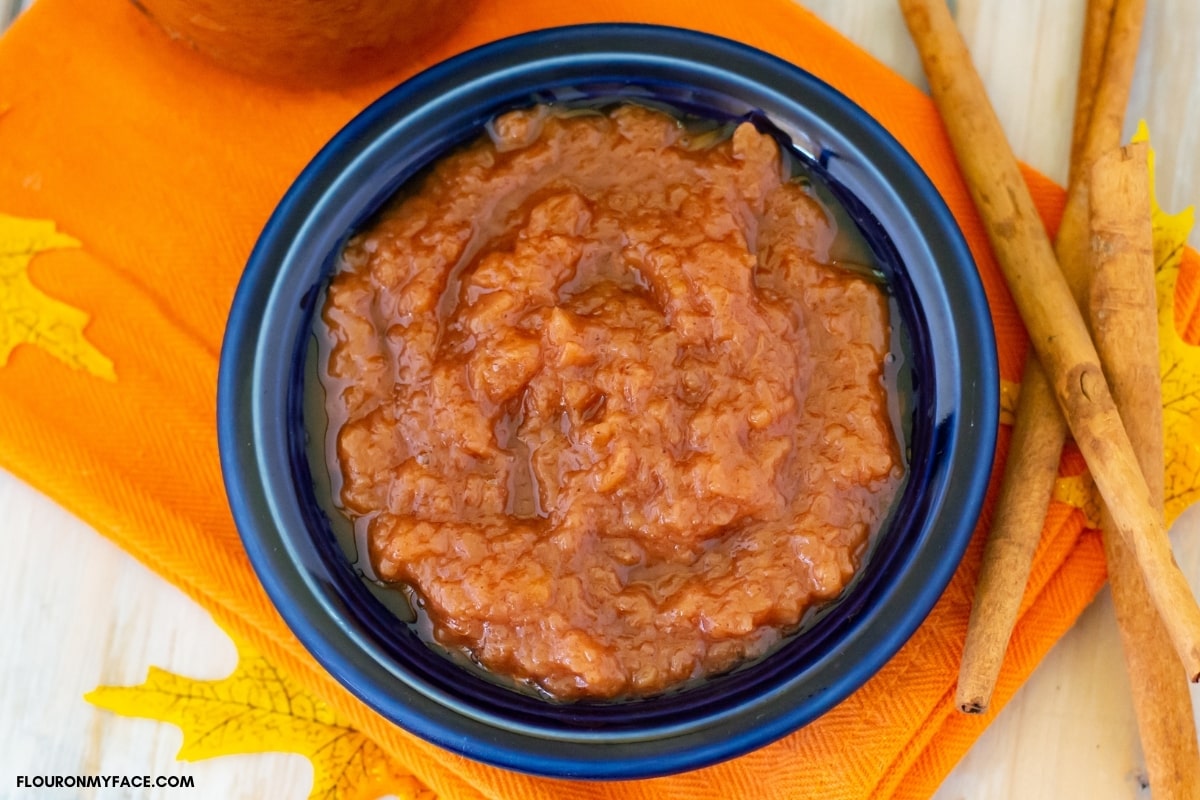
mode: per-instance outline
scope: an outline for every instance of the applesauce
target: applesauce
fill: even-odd
[[[749,123],[698,131],[662,112],[627,104],[606,112],[563,113],[541,106],[494,119],[487,136],[442,159],[346,244],[318,321],[336,503],[360,531],[374,577],[412,593],[431,638],[487,669],[558,699],[609,699],[657,693],[759,657],[801,624],[810,609],[841,594],[894,500],[904,472],[884,374],[892,340],[886,287],[868,271],[839,264],[838,218],[791,169],[775,140]]]

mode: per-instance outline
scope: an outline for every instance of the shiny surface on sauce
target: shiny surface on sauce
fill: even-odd
[[[366,529],[372,564],[380,578],[413,586],[439,643],[464,650],[485,667],[564,700],[651,694],[758,656],[796,626],[811,605],[837,596],[853,575],[871,533],[886,514],[902,473],[881,374],[889,339],[886,296],[878,285],[827,262],[836,233],[824,208],[797,183],[785,181],[777,143],[745,123],[721,142],[703,141],[665,114],[627,105],[609,114],[557,115],[538,109],[511,113],[494,121],[491,137],[450,155],[347,245],[321,318],[331,345],[325,376],[331,420],[343,421],[335,434],[342,507]]]

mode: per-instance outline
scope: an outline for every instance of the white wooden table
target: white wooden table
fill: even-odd
[[[100,684],[138,684],[151,663],[200,678],[220,678],[234,668],[235,650],[202,609],[94,531],[7,473],[0,472],[0,695],[0,798],[305,798],[312,770],[300,756],[267,754],[180,763],[173,758],[182,738],[173,726],[111,715],[86,704],[80,696]],[[1110,602],[1105,593],[1063,640],[935,795],[940,800],[1072,799],[1111,800],[1146,797],[1135,730]],[[1064,181],[1084,0],[958,0],[958,18],[1019,157],[1058,180]],[[1169,211],[1200,199],[1200,1],[1151,0],[1128,120],[1148,119],[1159,158],[1158,196]],[[923,84],[916,57],[893,0],[808,0],[816,12],[914,82]],[[195,789],[16,790],[16,775],[93,774],[192,775]],[[1192,509],[1173,530],[1178,559],[1195,586],[1200,586],[1200,509]],[[0,0],[0,21],[6,10],[29,0]]]

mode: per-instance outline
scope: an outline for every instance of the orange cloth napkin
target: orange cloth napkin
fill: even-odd
[[[978,536],[949,589],[916,635],[874,679],[811,726],[750,755],[697,772],[650,781],[588,784],[538,779],[480,765],[441,751],[379,718],[323,672],[281,623],[246,560],[225,500],[214,433],[217,361],[225,319],[241,269],[273,206],[318,147],[366,104],[404,76],[340,91],[293,91],[264,86],[219,70],[167,37],[125,0],[40,0],[0,41],[0,213],[53,220],[83,247],[42,253],[31,264],[32,279],[43,291],[92,315],[85,336],[115,364],[115,382],[72,369],[35,346],[18,347],[0,370],[0,463],[56,499],[187,593],[311,691],[323,697],[445,798],[666,798],[725,797],[850,799],[928,796],[990,721],[953,713],[953,689],[981,548]],[[689,0],[480,0],[468,22],[411,71],[474,45],[532,28],[588,21],[643,21],[692,27],[738,39],[786,58],[837,86],[889,128],[925,168],[955,213],[979,263],[998,329],[1002,377],[1018,381],[1026,338],[998,272],[932,106],[923,94],[788,0],[750,0],[735,4],[694,3]],[[1101,546],[1076,510],[1054,505],[993,708],[1000,708],[1100,588],[1105,578]],[[1041,177],[1027,175],[1048,225],[1056,225],[1063,192]],[[1001,459],[1009,441],[1005,429],[998,445]]]

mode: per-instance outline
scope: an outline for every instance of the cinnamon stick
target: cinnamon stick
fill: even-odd
[[[1092,166],[1098,157],[1118,147],[1139,47],[1146,0],[1116,0],[1111,19],[1103,59],[1087,126],[1087,133],[1073,161],[1079,176],[1068,187],[1068,195],[1055,244],[1056,254],[1063,272],[1080,308],[1087,308],[1086,293],[1090,278],[1088,232],[1088,187]]]
[[[1100,83],[1105,51],[1108,41],[1116,0],[1089,0],[1086,6],[1078,78],[1077,83],[1069,164],[1068,185],[1076,184],[1081,168],[1081,157],[1088,134],[1097,89]]]
[[[1098,355],[1050,243],[985,90],[947,8],[942,0],[900,0],[900,6],[921,58],[944,125],[1011,292],[1070,429],[1120,533],[1133,552],[1153,601],[1192,680],[1200,680],[1200,607],[1173,558],[1161,516],[1155,513],[1149,490],[1103,374]]]
[[[1092,276],[1089,310],[1094,338],[1116,400],[1160,515],[1163,511],[1164,482],[1162,410],[1147,149],[1146,144],[1134,144],[1099,157],[1092,170],[1090,212]],[[1153,606],[1132,553],[1105,514],[1102,529],[1112,591],[1139,732],[1151,786],[1156,800],[1181,800],[1200,797],[1200,760],[1189,688],[1178,679],[1179,663],[1167,631]]]
[[[1024,369],[1007,465],[988,538],[967,633],[956,696],[956,707],[967,713],[982,713],[988,706],[1017,617],[1037,544],[1042,531],[1067,430],[1052,387],[1034,354],[1029,356]],[[1080,91],[1095,94],[1091,100],[1076,102],[1075,129],[1086,133],[1078,142],[1073,142],[1071,173],[1074,177],[1056,243],[1056,255],[1077,300],[1083,297],[1088,281],[1086,204],[1090,165],[1098,153],[1117,147],[1133,74],[1145,0],[1090,0],[1080,70]]]
[[[988,534],[967,630],[956,692],[956,707],[964,713],[977,714],[987,711],[1018,615],[1057,475],[1066,424],[1055,403],[1053,390],[1032,353],[1026,361],[1004,474]],[[1051,413],[1036,410],[1042,397],[1050,399]]]

